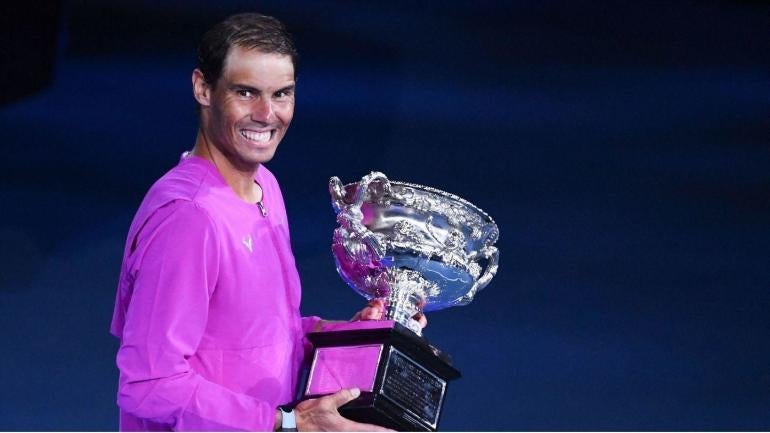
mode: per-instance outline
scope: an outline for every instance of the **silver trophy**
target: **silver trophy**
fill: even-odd
[[[334,232],[332,249],[340,275],[357,292],[369,299],[382,298],[387,306],[386,318],[399,322],[420,335],[421,329],[411,318],[420,311],[433,311],[470,303],[478,291],[484,288],[495,275],[498,265],[498,249],[493,246],[499,235],[498,227],[489,215],[464,199],[440,190],[420,185],[391,181],[381,172],[372,172],[356,184],[343,185],[338,177],[331,178],[329,188],[339,227]]]
[[[494,245],[499,235],[498,227],[490,216],[464,199],[434,188],[390,180],[381,172],[372,172],[359,182],[345,185],[336,177],[331,178],[329,188],[339,227],[334,230],[332,249],[338,272],[351,288],[368,299],[382,299],[387,307],[382,321],[358,322],[332,326],[309,336],[316,348],[304,394],[308,398],[355,386],[362,390],[361,397],[342,407],[339,412],[351,419],[374,423],[399,430],[436,430],[448,381],[460,376],[447,355],[421,337],[421,326],[412,318],[419,312],[437,310],[470,303],[478,291],[488,284],[497,271],[499,253]]]

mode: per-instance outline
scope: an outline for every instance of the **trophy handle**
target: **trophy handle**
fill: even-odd
[[[329,192],[332,198],[332,205],[336,215],[341,211],[340,210],[347,206],[344,200],[345,194],[344,186],[341,181],[338,177],[335,176],[330,179],[329,184]]]
[[[462,303],[466,303],[470,302],[478,291],[486,287],[495,275],[498,268],[499,250],[493,246],[485,246],[474,258],[482,257],[487,260],[486,268],[483,273],[476,282],[467,295],[462,298]]]
[[[355,190],[355,194],[350,204],[345,200],[346,192],[344,186],[338,177],[332,177],[329,182],[329,191],[332,198],[332,205],[337,215],[337,219],[345,232],[343,236],[346,240],[344,246],[350,256],[361,262],[366,262],[372,259],[379,261],[385,254],[385,247],[382,243],[363,223],[363,213],[361,209],[370,185],[373,181],[380,181],[383,186],[383,194],[389,195],[392,190],[388,179],[383,173],[374,171],[362,178]],[[360,244],[356,245],[356,240],[366,247],[362,249]]]

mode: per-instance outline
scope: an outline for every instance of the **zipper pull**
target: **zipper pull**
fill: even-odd
[[[261,200],[256,203],[261,212],[261,213],[263,217],[267,217],[268,215],[267,209],[265,207],[262,201]]]

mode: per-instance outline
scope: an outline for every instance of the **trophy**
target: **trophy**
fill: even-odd
[[[461,376],[448,356],[421,336],[422,329],[413,318],[419,312],[427,312],[470,303],[478,291],[488,284],[497,271],[498,251],[493,245],[499,237],[498,227],[490,216],[464,199],[434,188],[390,180],[382,173],[372,172],[357,183],[343,185],[337,177],[331,178],[329,188],[339,227],[334,231],[332,249],[338,272],[351,288],[368,299],[382,299],[386,307],[382,320],[334,324],[308,335],[314,346],[313,359],[304,389],[304,399],[333,393],[343,388],[359,387],[362,395],[338,409],[348,419],[376,424],[402,431],[433,431],[437,429],[448,382]]]

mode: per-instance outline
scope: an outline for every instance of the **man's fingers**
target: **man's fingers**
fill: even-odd
[[[364,309],[357,315],[359,320],[376,320],[380,319],[384,311],[384,302],[379,299],[375,299],[370,301]]]
[[[379,299],[373,299],[361,310],[354,315],[351,321],[368,320],[378,320],[382,318],[385,309],[385,305],[383,300]]]
[[[360,395],[360,390],[357,388],[353,388],[349,389],[343,389],[334,394],[330,395],[329,397],[337,408],[356,398]]]
[[[382,310],[380,308],[376,307],[367,307],[363,310],[362,317],[365,320],[375,320],[379,319],[382,314]]]
[[[376,320],[380,319],[384,311],[385,307],[384,302],[380,299],[374,299],[368,303],[367,309],[369,315],[368,320]]]

